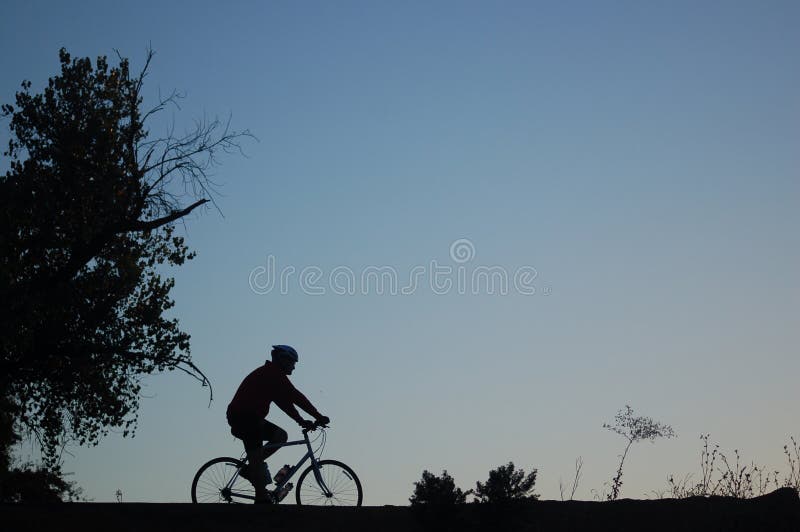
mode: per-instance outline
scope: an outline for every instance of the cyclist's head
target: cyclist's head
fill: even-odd
[[[272,345],[271,357],[273,362],[278,364],[287,374],[291,374],[296,364],[300,359],[296,350],[290,346],[286,345]]]

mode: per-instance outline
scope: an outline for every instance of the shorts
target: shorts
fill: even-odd
[[[241,414],[235,413],[228,413],[227,417],[229,425],[231,426],[231,434],[243,441],[246,447],[259,446],[265,441],[272,442],[283,442],[287,441],[288,435],[284,429],[256,415]]]

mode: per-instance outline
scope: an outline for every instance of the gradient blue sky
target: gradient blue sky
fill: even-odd
[[[235,2],[223,7],[217,2],[31,2],[5,1],[0,22],[0,101],[8,102],[24,78],[40,89],[57,70],[60,46],[81,57],[121,52],[140,68],[149,42],[157,52],[144,90],[149,101],[176,88],[188,94],[174,120],[181,128],[196,117],[232,115],[234,128],[251,130],[259,141],[244,143],[248,157],[228,157],[217,171],[220,210],[190,217],[185,233],[198,258],[175,272],[175,314],[192,337],[193,359],[213,380],[215,399],[209,409],[207,391],[179,373],[147,378],[137,437],[109,436],[99,447],[72,449],[64,464],[91,499],[107,502],[120,488],[126,501],[185,501],[195,469],[211,457],[241,453],[226,427],[224,409],[242,377],[263,362],[269,343],[293,343],[303,357],[292,380],[333,422],[326,455],[350,463],[364,481],[366,504],[405,504],[423,469],[448,470],[465,490],[505,461],[539,469],[538,493],[558,499],[558,481],[570,479],[576,456],[586,464],[577,497],[589,499],[612,475],[624,441],[601,426],[626,404],[675,428],[679,438],[634,447],[625,470],[623,496],[638,497],[666,487],[666,476],[696,471],[701,433],[766,465],[781,468],[783,445],[798,427],[800,212],[800,5],[796,2]],[[536,295],[436,294],[424,283],[411,295],[307,295],[295,283],[287,293],[256,294],[248,277],[272,255],[280,267],[394,267],[404,280],[415,265],[451,265],[450,244],[464,237],[477,252],[464,266],[536,267]],[[276,409],[270,417],[296,435],[293,422]]]

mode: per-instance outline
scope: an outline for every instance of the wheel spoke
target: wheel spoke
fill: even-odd
[[[192,500],[198,502],[251,502],[242,498],[253,495],[254,489],[251,484],[240,476],[236,476],[240,468],[244,466],[240,461],[230,458],[220,458],[207,463],[197,474],[192,486]]]
[[[319,465],[320,480],[324,486],[324,489],[317,481],[312,469],[305,470],[299,482],[297,499],[301,504],[312,505],[319,504],[327,506],[358,506],[361,502],[361,486],[354,474],[343,465],[334,461],[321,461]]]

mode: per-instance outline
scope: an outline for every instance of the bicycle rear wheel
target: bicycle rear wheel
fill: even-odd
[[[251,483],[237,474],[239,470],[245,466],[245,462],[229,457],[220,457],[209,461],[200,468],[193,479],[191,490],[192,503],[253,503],[255,498],[255,490]]]
[[[326,494],[315,477],[313,465],[308,467],[300,476],[296,490],[296,501],[298,505],[352,506],[361,506],[363,497],[362,486],[357,476],[350,467],[338,461],[332,460],[323,460],[318,462],[320,477],[331,494]]]

